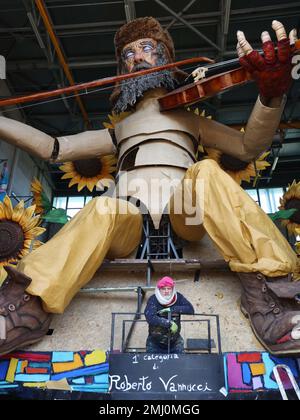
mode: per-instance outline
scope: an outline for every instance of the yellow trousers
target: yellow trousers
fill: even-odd
[[[171,199],[170,210],[170,219],[173,227],[177,234],[185,239],[192,240],[200,239],[205,230],[230,266],[232,271],[241,272],[254,272],[259,271],[268,276],[276,277],[297,271],[297,258],[291,247],[271,220],[238,184],[213,161],[208,159],[198,163],[188,169],[182,184],[186,190],[186,197],[192,197],[193,204],[201,206],[203,220],[193,225],[186,225],[187,213],[175,214]],[[92,200],[48,242],[21,260],[17,268],[31,278],[32,282],[27,290],[30,294],[40,296],[47,312],[62,313],[73,297],[93,276],[105,257],[119,258],[129,255],[140,242],[142,227],[142,217],[138,209],[127,201],[105,197],[100,197]],[[202,199],[198,200],[197,180],[203,187]]]
[[[62,313],[74,296],[93,276],[105,257],[118,258],[124,257],[130,254],[140,242],[142,229],[142,217],[138,209],[128,201],[106,197],[100,197],[92,200],[50,240],[21,260],[18,265],[17,269],[23,272],[31,278],[32,282],[27,290],[30,294],[42,297],[46,312]]]
[[[184,212],[177,214],[173,213],[174,204],[171,202],[170,218],[173,228],[177,234],[185,239],[197,239],[197,233],[200,238],[203,233],[202,226],[208,234],[224,258],[228,262],[232,271],[239,272],[260,272],[267,276],[276,277],[286,275],[290,273],[299,274],[299,265],[296,254],[279,230],[269,217],[245,191],[225,172],[219,166],[214,160],[208,159],[197,163],[188,169],[182,183],[188,191],[187,197],[191,196],[195,207],[201,205],[203,225],[187,226],[184,222],[188,215]],[[199,180],[201,199],[197,202],[196,184]]]

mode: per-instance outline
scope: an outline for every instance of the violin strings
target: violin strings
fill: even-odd
[[[48,100],[42,101],[38,101],[38,102],[34,104],[24,105],[20,105],[13,108],[9,108],[5,110],[6,113],[13,112],[17,110],[31,108],[45,104],[52,103],[52,102],[61,101],[66,99],[70,99],[76,97],[86,95],[103,91],[113,89],[113,86],[105,86],[107,87],[95,88],[92,90],[87,90],[87,88],[81,93],[66,95],[63,99],[62,97],[54,98]],[[189,66],[191,67],[186,67],[185,70],[195,69],[194,68],[194,66]],[[130,82],[124,79],[123,84],[129,84]],[[156,76],[149,75],[150,78]],[[64,95],[66,94],[61,94]]]

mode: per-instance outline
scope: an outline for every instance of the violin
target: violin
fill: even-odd
[[[205,100],[217,94],[221,94],[235,87],[241,86],[253,81],[252,75],[239,65],[239,60],[238,58],[221,63],[213,64],[207,66],[208,76],[196,82],[181,87],[158,99],[161,111],[170,110],[182,106],[188,106],[203,100]],[[300,40],[297,40],[294,47],[293,55],[300,54]],[[220,67],[224,71],[218,73]]]
[[[188,106],[211,97],[217,94],[223,93],[235,87],[241,86],[252,81],[252,76],[243,67],[239,67],[234,69],[207,77],[197,82],[191,83],[174,90],[170,93],[158,99],[161,111],[170,110],[182,106]],[[238,64],[238,59],[220,64]],[[212,66],[207,69],[215,69],[215,66]]]

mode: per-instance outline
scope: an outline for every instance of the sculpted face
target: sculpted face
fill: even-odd
[[[113,111],[118,114],[134,107],[138,99],[142,97],[144,93],[152,89],[162,87],[169,91],[174,89],[177,85],[177,81],[169,70],[163,70],[146,75],[136,76],[134,79],[124,80],[120,83],[120,92],[118,97],[115,102]],[[136,72],[147,69],[166,64],[169,62],[168,54],[164,45],[151,38],[143,38],[126,45],[123,49],[121,55],[121,74]]]
[[[157,43],[154,39],[150,38],[143,38],[128,44],[124,47],[122,53],[122,57],[125,68],[125,70],[129,73],[137,71],[144,69],[150,68],[156,65],[157,59]]]

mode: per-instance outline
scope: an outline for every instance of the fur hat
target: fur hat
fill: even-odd
[[[121,67],[121,54],[123,49],[126,45],[139,39],[146,38],[151,38],[155,40],[164,44],[168,53],[171,62],[175,60],[175,54],[173,41],[168,31],[163,29],[159,22],[155,18],[151,17],[142,17],[134,20],[122,26],[117,32],[114,39],[115,49],[119,72]]]

